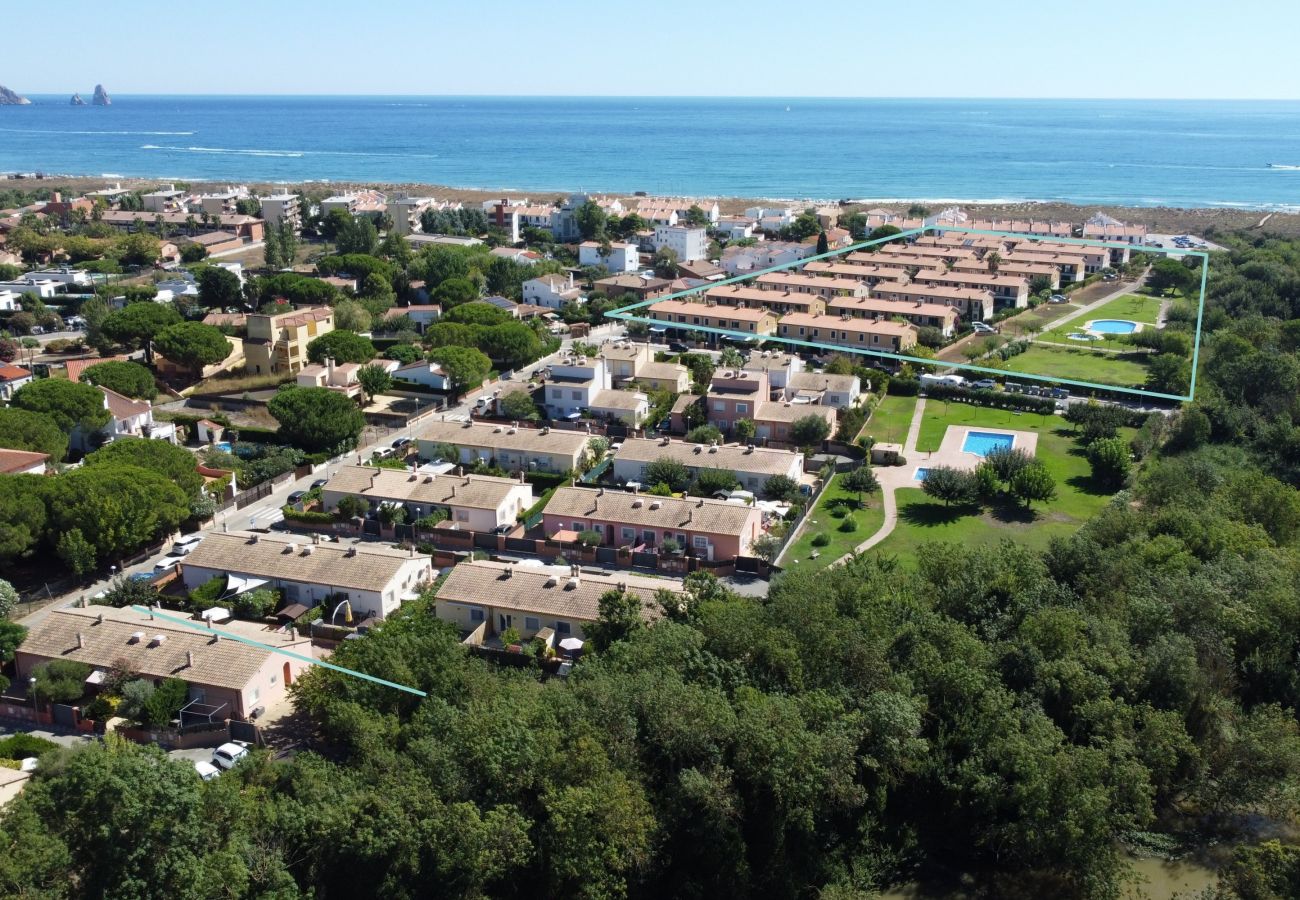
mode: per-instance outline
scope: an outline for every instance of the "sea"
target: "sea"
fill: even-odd
[[[115,96],[110,107],[71,107],[66,96],[32,96],[32,106],[0,107],[0,171],[216,181],[427,183],[516,194],[574,191],[716,196],[946,202],[1052,201],[1132,206],[1227,207],[1300,212],[1300,101],[1235,101],[553,97],[361,96]]]

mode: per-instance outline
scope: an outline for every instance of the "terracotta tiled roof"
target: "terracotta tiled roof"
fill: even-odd
[[[116,420],[124,420],[147,413],[152,407],[148,402],[129,398],[100,385],[99,390],[105,395],[107,402],[107,408]]]
[[[10,381],[19,380],[31,377],[32,373],[28,370],[24,368],[6,364],[0,365],[0,381]]]
[[[392,501],[497,510],[505,503],[511,492],[523,487],[528,489],[527,503],[531,504],[531,487],[513,479],[478,475],[427,474],[364,466],[347,466],[338,471],[323,487],[322,491],[346,493],[376,502]]]
[[[609,575],[580,574],[577,585],[570,585],[570,575],[559,567],[541,568],[488,561],[464,562],[454,567],[437,592],[436,600],[474,604],[589,622],[598,619],[600,597],[608,591],[618,589],[620,585],[643,601],[643,617],[649,621],[662,615],[654,601],[655,592],[663,588],[681,594],[681,582],[665,579],[654,579],[629,574]]]
[[[801,463],[802,456],[794,451],[757,447],[751,450],[740,444],[720,445],[715,448],[705,447],[697,451],[698,445],[683,441],[666,442],[642,438],[627,438],[616,454],[616,460],[649,463],[662,458],[677,460],[692,468],[705,467],[772,475],[789,473],[797,461]]]
[[[740,535],[745,532],[755,511],[752,507],[715,499],[662,497],[615,491],[573,487],[559,487],[544,510],[544,514],[577,519],[596,519],[651,528],[681,530],[723,535]]]
[[[232,532],[209,534],[183,561],[180,568],[191,566],[266,578],[369,591],[382,591],[398,574],[411,557],[406,552],[374,544],[350,545],[327,543],[312,545],[305,539],[288,540],[275,535],[252,535]],[[289,549],[296,543],[297,550]]]
[[[50,460],[50,454],[19,450],[0,448],[0,473],[6,474],[24,471],[40,463]]]
[[[214,644],[210,636],[130,609],[96,606],[87,608],[56,609],[38,624],[32,626],[19,651],[51,659],[69,659],[106,669],[123,660],[133,670],[151,678],[177,677],[192,683],[241,690],[257,673],[273,652],[232,640],[219,640]],[[293,647],[298,653],[309,653],[310,640],[291,642],[269,635],[264,642]],[[193,653],[193,665],[189,665],[186,652]],[[133,640],[132,635],[144,632],[144,638]],[[156,644],[154,638],[159,635],[164,637],[162,644]]]

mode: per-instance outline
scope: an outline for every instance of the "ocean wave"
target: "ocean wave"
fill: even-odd
[[[142,130],[138,131],[126,130],[117,131],[111,130],[55,130],[0,128],[0,132],[39,134],[88,135],[133,135],[156,136],[191,136],[197,133],[193,131],[154,131]]]
[[[266,157],[300,158],[305,155],[305,151],[289,151],[279,150],[217,148],[192,146],[188,147],[166,146],[146,144],[139,149],[160,151],[242,155]]]

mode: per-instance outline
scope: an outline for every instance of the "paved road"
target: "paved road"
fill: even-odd
[[[368,428],[358,449],[331,461],[325,469],[278,486],[267,496],[240,510],[232,509],[220,515],[202,531],[210,533],[226,526],[230,529],[269,528],[283,519],[281,510],[291,492],[309,489],[312,481],[327,476],[347,462],[368,458],[373,450],[387,445],[396,437],[413,435],[410,429],[399,430]],[[83,597],[89,598],[111,586],[116,573],[111,573],[88,586],[71,591],[23,618],[19,622],[30,627],[42,621],[51,610],[75,604]],[[593,343],[620,338],[625,330],[621,323],[598,327],[585,342]],[[468,393],[458,404],[443,410],[441,414],[468,416],[482,391]],[[170,541],[161,552],[137,564],[124,568],[120,574],[125,575],[153,571],[155,564],[167,554]],[[557,352],[527,367],[527,372],[558,360],[572,345],[572,339],[565,338]],[[521,379],[526,382],[526,374],[521,373]],[[487,391],[497,389],[494,384]],[[413,430],[419,431],[417,422]]]

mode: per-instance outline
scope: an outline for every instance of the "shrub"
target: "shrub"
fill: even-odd
[[[820,532],[814,536],[811,542],[812,546],[817,547],[822,547],[827,546],[830,542],[830,536],[823,532]]]
[[[849,514],[843,520],[838,527],[838,530],[842,532],[849,533],[856,531],[858,527],[857,519]]]
[[[188,698],[188,683],[179,678],[166,678],[151,694],[144,703],[145,723],[156,728],[166,727],[186,703]]]
[[[118,715],[134,721],[142,721],[145,715],[146,704],[151,697],[155,690],[152,683],[143,679],[137,679],[124,685],[121,692],[121,700],[117,709]]]
[[[578,542],[585,548],[593,548],[600,545],[603,540],[602,534],[598,531],[589,529],[579,533],[577,537]]]
[[[18,733],[0,741],[0,759],[20,760],[25,758],[39,756],[44,753],[57,749],[59,745],[51,741],[24,733]]]
[[[71,703],[81,698],[85,692],[85,680],[91,672],[91,666],[78,661],[62,659],[56,659],[38,665],[32,671],[32,675],[36,680],[32,691],[39,700],[52,703]]]

